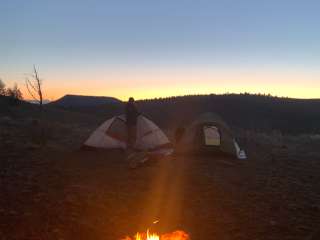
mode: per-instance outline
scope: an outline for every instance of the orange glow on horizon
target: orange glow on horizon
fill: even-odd
[[[123,69],[107,70],[102,73],[100,69],[75,73],[69,72],[54,73],[46,72],[40,70],[41,76],[44,80],[44,88],[45,98],[51,100],[55,100],[67,94],[87,95],[98,96],[108,96],[117,98],[121,100],[127,100],[131,95],[136,99],[149,99],[163,97],[188,95],[205,94],[244,93],[244,92],[253,93],[270,94],[274,96],[296,98],[320,98],[319,90],[320,86],[320,71],[292,70],[270,70],[260,69],[256,70],[244,69],[192,69],[194,68],[187,69],[183,68],[177,69]],[[25,99],[31,99],[26,90],[24,84],[24,80],[21,76],[17,82],[21,89]],[[6,82],[7,86],[11,86],[13,81]],[[13,79],[17,77],[9,76],[8,79]]]
[[[179,88],[163,89],[159,88],[157,89],[153,88],[149,89],[134,89],[130,91],[125,92],[114,89],[113,91],[105,92],[100,90],[98,91],[86,91],[85,89],[81,89],[73,91],[63,90],[64,89],[53,91],[45,91],[45,99],[52,101],[56,100],[68,94],[78,95],[95,96],[105,96],[118,98],[119,100],[126,101],[131,95],[137,100],[159,98],[170,97],[175,96],[194,95],[217,94],[222,94],[231,93],[238,94],[242,93],[259,94],[269,94],[273,96],[294,98],[301,99],[318,99],[320,98],[318,89],[314,88],[291,87],[291,88],[285,86],[279,87],[272,87],[264,88],[264,91],[257,88],[252,87],[248,87],[243,89],[231,88],[227,89],[209,88],[204,87],[196,89],[194,88]],[[28,93],[22,88],[22,92],[25,99],[31,99]]]

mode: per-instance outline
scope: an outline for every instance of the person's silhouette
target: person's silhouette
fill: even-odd
[[[139,112],[135,103],[135,102],[134,98],[130,97],[129,100],[126,105],[126,115],[127,135],[128,136],[127,143],[127,148],[128,150],[132,150],[134,147],[136,141],[136,137],[137,133],[136,134],[137,128],[137,119],[140,113]]]

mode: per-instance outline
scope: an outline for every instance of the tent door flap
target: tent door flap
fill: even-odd
[[[203,128],[204,138],[204,142],[206,146],[220,146],[221,142],[220,134],[218,128],[214,126],[204,126]]]

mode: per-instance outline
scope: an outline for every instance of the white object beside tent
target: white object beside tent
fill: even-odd
[[[234,144],[236,149],[237,157],[238,159],[243,160],[247,159],[247,157],[245,151],[240,149],[239,145],[238,144],[234,138]]]

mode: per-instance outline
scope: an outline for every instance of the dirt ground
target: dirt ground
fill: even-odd
[[[320,228],[320,141],[302,137],[298,139],[286,139],[281,144],[273,145],[264,140],[242,141],[250,158],[246,161],[227,160],[221,157],[209,156],[188,156],[178,155],[159,160],[152,160],[137,169],[130,169],[122,153],[86,152],[55,147],[37,148],[29,147],[14,149],[8,142],[0,148],[0,239],[61,239],[79,239],[114,240],[150,228],[163,232],[181,229],[189,233],[192,240],[215,239],[223,240],[272,239],[318,239],[316,230]],[[155,225],[151,223],[156,220],[160,221]]]

